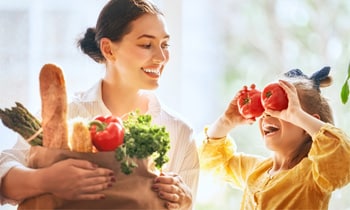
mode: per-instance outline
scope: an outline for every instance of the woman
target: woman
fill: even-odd
[[[228,132],[235,127],[242,124],[253,123],[254,119],[246,119],[239,114],[237,103],[239,92],[221,117],[206,129],[206,139],[200,150],[200,158],[203,169],[215,171],[234,186],[244,191],[241,205],[241,209],[327,209],[330,198],[333,191],[348,184],[350,180],[350,144],[349,137],[341,130],[333,125],[333,118],[329,104],[320,92],[320,85],[328,86],[330,81],[328,74],[330,68],[326,67],[309,78],[299,70],[293,70],[287,73],[287,77],[279,81],[279,85],[284,89],[288,98],[288,107],[280,111],[266,109],[263,115],[259,120],[260,131],[267,148],[273,152],[273,157],[264,158],[237,152],[232,140],[227,136]]]
[[[199,166],[195,143],[192,137],[192,130],[184,121],[161,105],[156,96],[150,90],[158,88],[158,81],[169,58],[168,44],[170,37],[167,30],[163,15],[156,5],[146,0],[111,0],[105,6],[101,12],[97,21],[96,27],[87,29],[84,37],[78,42],[82,51],[99,63],[104,64],[106,68],[105,76],[99,82],[86,92],[79,93],[69,105],[69,118],[79,117],[91,117],[110,114],[123,118],[131,111],[140,110],[141,114],[146,113],[152,115],[153,123],[165,125],[170,134],[171,146],[169,153],[169,161],[161,176],[155,179],[152,188],[164,201],[164,205],[170,209],[190,209],[193,204],[196,194],[199,171]],[[47,168],[35,170],[25,167],[24,157],[29,147],[22,139],[13,150],[4,151],[1,155],[1,203],[10,202],[15,203],[29,197],[49,192],[61,198],[94,200],[106,198],[102,191],[111,186],[118,177],[114,177],[113,171],[99,167],[84,160],[67,160],[59,162]],[[66,173],[60,173],[63,169]]]

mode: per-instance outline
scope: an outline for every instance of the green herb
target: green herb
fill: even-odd
[[[24,139],[28,139],[38,132],[37,131],[41,129],[41,124],[38,119],[33,116],[21,103],[17,102],[16,101],[16,106],[9,109],[8,108],[4,109],[5,110],[0,109],[0,117],[4,125],[14,131],[21,135]],[[29,142],[32,146],[38,145],[42,146],[42,133],[39,133],[34,139]]]
[[[341,91],[341,99],[343,104],[346,104],[348,100],[349,94],[349,88],[348,81],[350,78],[350,65],[349,63],[347,77],[344,84],[343,85]]]
[[[116,151],[116,157],[118,161],[121,161],[121,169],[123,173],[128,174],[132,173],[133,168],[137,167],[137,164],[131,159],[135,158],[140,159],[146,158],[151,156],[154,160],[156,168],[160,169],[168,160],[167,153],[170,148],[170,142],[169,133],[166,131],[165,126],[160,126],[151,124],[152,117],[149,115],[140,115],[138,111],[131,113],[126,121],[124,121],[125,134],[124,137],[124,142]]]

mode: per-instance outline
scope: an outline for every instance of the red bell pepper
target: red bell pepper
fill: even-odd
[[[89,128],[93,145],[95,146],[98,151],[112,151],[119,147],[124,141],[124,129],[122,121],[119,117],[109,116],[98,116],[94,118],[94,120],[89,123]]]

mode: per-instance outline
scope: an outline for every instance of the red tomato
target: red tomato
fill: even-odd
[[[262,94],[262,103],[265,109],[270,109],[279,111],[287,108],[288,106],[288,99],[286,94],[282,87],[277,83],[273,83],[269,84],[263,89]]]
[[[122,121],[120,118],[111,116],[98,116],[91,122],[90,123],[90,132],[92,140],[93,145],[95,146],[98,151],[112,151],[119,147],[124,141],[124,129]]]
[[[244,118],[249,119],[255,119],[255,117],[257,117],[261,116],[264,111],[264,109],[261,103],[261,92],[256,89],[255,88],[255,84],[252,84],[249,90],[247,86],[244,86],[242,90],[241,89],[240,94],[238,97],[237,103],[239,112]]]

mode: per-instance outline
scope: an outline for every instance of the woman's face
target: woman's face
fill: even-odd
[[[154,89],[158,87],[158,80],[162,74],[165,65],[169,59],[169,55],[168,46],[169,36],[163,16],[157,15],[145,14],[131,23],[131,31],[123,37],[120,42],[114,42],[112,45],[112,50],[116,58],[111,62],[113,74],[111,74],[118,78],[118,82],[130,86],[132,86],[137,89]]]
[[[304,142],[307,135],[305,131],[301,128],[293,124],[277,118],[269,116],[265,114],[259,119],[259,126],[261,134],[264,140],[266,145],[269,149],[273,151],[282,153],[286,155],[291,154]]]

